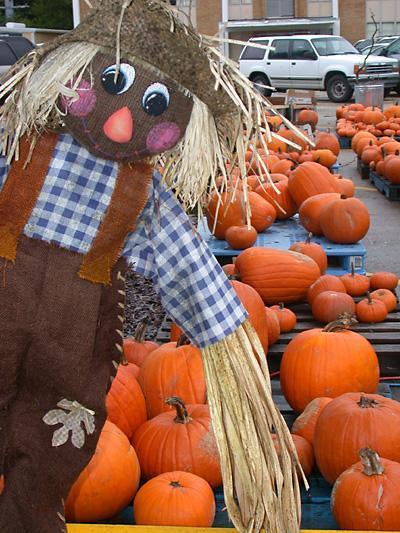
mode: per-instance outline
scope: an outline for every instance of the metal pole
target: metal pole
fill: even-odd
[[[73,0],[72,4],[73,14],[73,22],[75,28],[80,22],[80,0]]]
[[[13,20],[14,18],[14,0],[4,0],[5,14],[5,19],[8,20]]]
[[[219,26],[219,30],[220,38],[228,38],[228,32],[226,28],[227,24],[229,20],[229,0],[221,0],[222,8],[222,21]],[[222,42],[220,47],[223,54],[227,57],[229,56],[229,44],[225,42]]]
[[[340,35],[340,23],[339,4],[339,0],[332,0],[332,16],[335,20],[334,19],[333,33],[336,35]]]

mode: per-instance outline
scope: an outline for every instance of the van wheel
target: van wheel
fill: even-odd
[[[349,100],[353,94],[353,90],[349,84],[347,79],[343,74],[334,75],[328,80],[326,89],[329,99],[334,102],[345,102]]]
[[[257,74],[251,81],[255,84],[270,85],[270,82],[266,76],[261,74]],[[267,97],[271,96],[272,92],[272,90],[270,89],[266,89],[257,85],[255,85],[255,89],[262,95]]]

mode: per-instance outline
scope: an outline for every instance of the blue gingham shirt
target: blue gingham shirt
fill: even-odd
[[[122,254],[139,274],[152,279],[166,311],[197,346],[204,347],[223,338],[234,331],[245,319],[247,315],[221,268],[191,223],[171,191],[165,187],[158,173],[154,173],[149,189],[147,204],[137,221],[136,230],[127,236]],[[24,234],[29,237],[49,242],[78,253],[86,253],[90,247],[110,202],[118,171],[118,163],[99,158],[91,154],[68,134],[62,134],[54,150],[45,181],[29,220],[24,229]],[[0,158],[0,191],[6,180],[8,171],[4,158]]]

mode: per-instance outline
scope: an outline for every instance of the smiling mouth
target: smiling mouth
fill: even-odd
[[[149,156],[150,154],[147,149],[128,151],[130,152],[115,151],[117,152],[109,152],[103,149],[96,141],[93,137],[90,129],[89,129],[85,119],[81,118],[80,120],[82,124],[84,132],[94,149],[104,155],[113,159],[121,160],[132,156],[136,157]]]

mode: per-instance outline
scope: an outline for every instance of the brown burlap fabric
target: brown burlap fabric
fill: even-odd
[[[113,271],[111,288],[81,280],[77,274],[83,256],[22,236],[14,264],[1,259],[0,312],[0,441],[1,445],[0,466],[4,466],[5,487],[0,499],[0,533],[52,533],[65,530],[63,503],[73,483],[92,456],[106,417],[105,397],[120,358],[120,352],[116,345],[121,345],[121,322],[117,315],[123,315],[123,296],[125,263],[120,259]],[[76,402],[93,412],[94,432],[89,434],[82,423],[84,443],[79,449],[72,443],[73,432],[69,432],[63,444],[56,446],[51,443],[62,424],[49,425],[43,419],[49,411],[60,409],[57,405],[62,400]]]
[[[210,69],[206,47],[202,45],[200,35],[173,16],[170,7],[166,8],[167,3],[160,0],[132,0],[123,14],[120,36],[121,58],[133,61],[137,58],[148,63],[167,75],[194,94],[210,108],[215,116],[236,111],[236,106],[222,89],[215,90],[215,78]],[[77,28],[44,46],[40,53],[45,54],[61,44],[77,41],[89,42],[101,46],[105,52],[115,54],[117,45],[117,30],[121,16],[123,0],[103,0]]]

